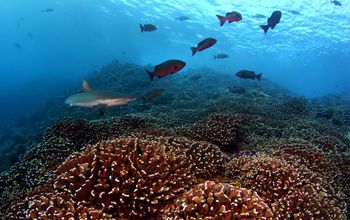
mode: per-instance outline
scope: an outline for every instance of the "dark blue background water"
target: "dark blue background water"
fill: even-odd
[[[327,1],[254,1],[238,0],[233,3],[225,0],[209,1],[187,1],[179,0],[175,1],[101,0],[63,0],[59,1],[29,0],[1,0],[0,5],[0,53],[1,57],[0,66],[1,85],[0,90],[0,118],[1,124],[7,123],[16,117],[39,108],[50,97],[64,95],[72,85],[76,86],[87,73],[98,68],[116,58],[123,62],[132,62],[140,65],[157,64],[171,58],[181,59],[187,62],[187,68],[204,66],[212,68],[219,72],[232,74],[241,69],[248,69],[263,73],[264,77],[282,85],[299,94],[309,97],[314,97],[336,92],[349,92],[350,78],[350,2],[344,1],[340,8]],[[279,24],[265,36],[259,25],[266,23],[266,19],[257,19],[252,16],[258,14],[269,15],[275,10],[281,10],[283,14]],[[244,19],[238,23],[226,24],[221,28],[215,15],[225,13],[233,10],[241,12]],[[215,46],[192,57],[190,48],[206,37],[215,37],[218,41]],[[158,27],[157,31],[150,33],[140,33],[139,24],[152,23]],[[215,53],[229,53],[231,58],[219,61],[213,59]],[[190,17],[189,21],[175,20],[182,15]],[[289,10],[298,10],[301,15],[295,15]],[[53,8],[54,12],[42,12],[47,8]],[[15,48],[14,42],[21,44],[22,48]]]

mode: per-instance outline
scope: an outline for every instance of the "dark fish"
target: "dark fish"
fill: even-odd
[[[214,55],[214,59],[224,59],[229,57],[229,55],[224,53],[222,53],[220,54]]]
[[[212,38],[207,38],[205,39],[199,43],[198,43],[197,47],[191,47],[192,52],[192,56],[196,54],[197,51],[201,51],[210,47],[214,45],[217,41],[216,39]]]
[[[143,103],[147,103],[154,100],[155,99],[159,97],[164,93],[164,89],[155,89],[153,90],[149,93],[143,97],[140,98]]]
[[[192,76],[188,79],[194,81],[197,80],[198,80],[203,77],[201,76],[203,75],[197,74]]]
[[[150,80],[153,81],[153,79],[156,75],[159,78],[161,78],[170,74],[176,73],[177,72],[181,70],[186,64],[186,63],[180,60],[168,60],[154,67],[154,71],[152,72],[146,69],[146,71],[149,75],[150,76]]]
[[[266,34],[269,28],[274,29],[274,28],[280,21],[282,15],[281,11],[274,11],[270,17],[268,19],[268,23],[267,25],[263,25],[259,26],[264,30],[265,35]]]
[[[294,15],[300,15],[300,12],[299,12],[295,10],[290,10],[289,12],[293,14]]]
[[[53,12],[55,10],[52,8],[46,8],[48,9],[43,9],[42,12]]]
[[[261,14],[257,14],[252,17],[258,19],[266,18],[266,16]]]
[[[342,6],[342,5],[339,1],[335,0],[331,0],[331,4],[332,3],[337,6]]]
[[[22,47],[22,45],[16,42],[13,42],[13,46],[17,48],[17,49],[21,49]]]
[[[234,22],[238,22],[238,21],[242,20],[242,16],[239,12],[233,11],[231,12],[226,13],[226,16],[224,16],[216,15],[220,22],[220,25],[223,26],[223,25],[227,20],[230,23]]]
[[[186,16],[181,16],[176,19],[182,21],[190,20],[190,18]]]
[[[143,24],[145,25],[140,24],[139,27],[140,25],[141,32],[151,32],[157,30],[157,27],[155,25],[149,24]]]
[[[241,70],[237,72],[236,75],[238,77],[245,79],[254,79],[252,80],[258,79],[260,82],[261,80],[262,73],[258,74],[257,74],[253,71],[245,70]]]

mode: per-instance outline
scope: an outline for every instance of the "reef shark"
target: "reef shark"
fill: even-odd
[[[136,100],[136,98],[129,97],[121,95],[117,93],[109,91],[100,91],[91,89],[91,88],[88,82],[84,80],[83,83],[83,87],[81,92],[74,94],[70,96],[65,100],[65,104],[67,104],[70,106],[75,106],[92,108],[92,107],[101,105],[106,107],[117,106],[127,104],[132,101]]]

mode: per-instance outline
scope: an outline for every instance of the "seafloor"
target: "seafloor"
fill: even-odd
[[[88,75],[87,79],[94,88],[111,90],[132,94],[139,100],[124,106],[107,109],[93,109],[71,108],[64,105],[65,93],[50,100],[40,111],[29,113],[17,122],[3,129],[0,135],[1,156],[0,168],[3,172],[0,177],[0,219],[349,219],[350,179],[350,98],[343,93],[310,100],[297,96],[266,79],[260,82],[236,79],[233,75],[223,75],[209,69],[194,69],[150,82],[142,66],[123,64],[115,61],[99,70]]]

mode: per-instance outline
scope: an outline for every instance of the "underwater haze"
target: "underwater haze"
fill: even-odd
[[[336,6],[328,0],[312,1],[281,1],[277,0],[265,1],[228,1],[224,0],[208,1],[172,1],[104,0],[42,1],[36,0],[28,1],[15,0],[0,2],[1,24],[1,75],[2,79],[1,96],[1,115],[5,120],[22,113],[23,107],[27,112],[37,108],[51,96],[63,91],[83,78],[86,73],[96,69],[116,58],[123,62],[128,62],[141,65],[156,64],[172,58],[181,59],[187,62],[187,68],[208,67],[216,70],[220,73],[232,74],[241,69],[248,69],[260,73],[266,78],[282,85],[294,92],[309,97],[315,97],[337,92],[349,91],[350,79],[350,4],[345,0],[342,6]],[[209,50],[191,57],[190,47],[207,37],[217,38],[217,44]],[[258,25],[263,25],[274,10],[280,10],[283,14],[279,24],[265,35]],[[220,26],[216,14],[224,15],[231,10],[239,11],[242,15],[242,21]],[[139,24],[155,24],[158,28],[156,32],[140,33]],[[230,54],[230,58],[219,62],[213,59],[213,54],[224,53]],[[175,19],[181,16],[187,16],[190,20],[182,21]],[[254,18],[258,14],[266,16],[266,18]],[[55,9],[51,12],[45,12],[44,9]],[[291,13],[292,9],[300,14]],[[16,42],[21,48],[15,47]]]
[[[0,0],[0,74],[1,78],[0,97],[0,219],[104,219],[108,220],[187,219],[288,219],[293,220],[318,219],[345,220],[350,218],[350,0],[167,0]]]

